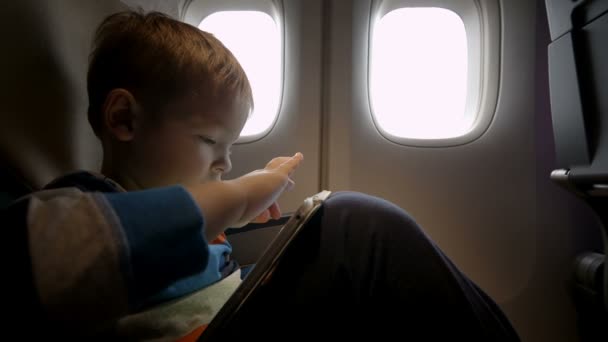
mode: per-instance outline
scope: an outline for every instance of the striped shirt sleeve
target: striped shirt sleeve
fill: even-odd
[[[199,208],[185,189],[179,186],[122,193],[86,193],[74,188],[67,188],[38,192],[30,196],[27,211],[27,232],[34,284],[44,309],[55,320],[88,330],[101,322],[106,322],[137,309],[146,298],[176,280],[202,271],[207,263],[209,247],[204,237],[204,220]]]

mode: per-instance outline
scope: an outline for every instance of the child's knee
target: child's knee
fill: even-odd
[[[324,205],[324,215],[328,215],[334,217],[333,222],[337,221],[343,225],[347,225],[349,230],[356,229],[372,230],[376,233],[380,231],[391,231],[395,230],[403,232],[413,230],[417,232],[420,228],[413,217],[402,208],[387,200],[374,196],[358,192],[347,191],[333,193],[327,200]]]

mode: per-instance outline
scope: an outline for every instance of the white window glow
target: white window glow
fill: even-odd
[[[403,8],[391,11],[381,18],[374,27],[370,60],[370,99],[376,124],[385,132],[396,137],[422,139],[437,139],[461,136],[470,130],[474,119],[465,113],[467,97],[467,77],[468,73],[467,38],[464,24],[461,18],[454,12],[446,9],[430,7],[426,8]]]
[[[279,103],[281,91],[282,71],[281,36],[278,26],[271,16],[266,13],[258,11],[220,11],[207,16],[199,25],[199,29],[212,33],[232,52],[241,64],[251,84],[254,101],[254,110],[241,133],[242,137],[260,134],[270,128],[278,115]]]

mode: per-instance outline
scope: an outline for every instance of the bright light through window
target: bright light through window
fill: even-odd
[[[380,19],[374,27],[372,41],[370,79],[370,96],[375,120],[382,130],[395,137],[422,139],[437,139],[454,137],[466,134],[471,128],[473,120],[465,111],[467,96],[467,38],[464,24],[461,18],[452,11],[440,8],[402,8],[390,12]]]
[[[251,85],[254,99],[254,109],[240,136],[251,136],[259,134],[269,129],[278,115],[279,103],[281,91],[281,65],[282,61],[280,32],[278,26],[269,14],[258,11],[224,11],[211,14],[200,23],[199,28],[215,35],[238,59],[246,73]]]

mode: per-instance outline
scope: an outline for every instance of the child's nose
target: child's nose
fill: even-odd
[[[223,174],[230,172],[232,168],[232,166],[231,161],[229,157],[225,156],[217,160],[213,168],[213,169],[216,173]]]

